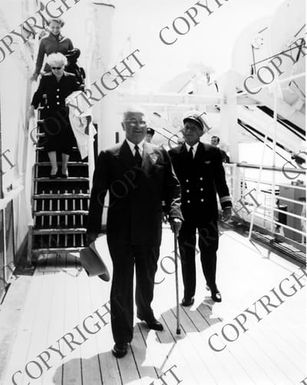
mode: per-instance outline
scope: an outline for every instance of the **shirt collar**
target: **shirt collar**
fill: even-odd
[[[185,141],[185,145],[188,152],[190,149],[190,147],[193,147],[193,150],[191,150],[195,153],[197,149],[199,142],[196,143],[192,146],[188,145]]]
[[[55,35],[50,32],[49,34],[49,38],[53,39],[54,40],[59,41],[63,40],[64,36],[63,38],[63,34],[62,36],[61,33],[59,35]]]
[[[133,154],[135,153],[135,144],[130,141],[126,138],[126,142],[127,142]],[[144,138],[140,143],[137,144],[138,147],[141,155],[143,152],[143,148],[145,140]]]

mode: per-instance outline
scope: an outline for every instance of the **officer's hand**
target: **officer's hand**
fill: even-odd
[[[162,220],[163,223],[166,224],[168,223],[168,215],[165,213],[163,213]]]
[[[180,229],[182,225],[182,223],[181,219],[177,218],[172,218],[171,220],[170,218],[170,223],[172,231],[178,236]]]
[[[87,233],[86,236],[86,246],[88,246],[97,239],[97,234],[91,233]]]
[[[231,217],[232,213],[232,208],[230,207],[226,207],[223,211],[223,219],[224,221],[228,221]]]

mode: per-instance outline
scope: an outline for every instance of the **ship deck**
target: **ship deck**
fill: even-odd
[[[109,314],[99,323],[101,330],[95,334],[85,333],[84,322],[87,316],[88,330],[94,331],[95,310],[100,309],[100,314],[105,313],[109,298],[110,284],[95,277],[89,278],[79,265],[78,255],[70,254],[49,255],[40,258],[33,274],[16,273],[0,309],[0,381],[2,385],[14,384],[12,377],[15,372],[15,384],[78,385],[161,384],[166,383],[170,385],[180,383],[191,385],[299,385],[306,377],[306,335],[304,331],[306,323],[306,290],[296,283],[297,292],[290,297],[282,296],[278,288],[281,281],[288,277],[284,290],[290,293],[291,273],[295,272],[299,277],[299,266],[278,256],[260,245],[229,229],[222,230],[218,255],[218,282],[223,298],[222,303],[213,303],[206,288],[198,257],[197,294],[192,308],[180,308],[181,335],[176,335],[175,281],[173,255],[173,236],[169,229],[164,228],[160,260],[157,274],[153,306],[156,316],[164,325],[164,332],[149,331],[145,324],[136,319],[133,339],[126,357],[116,360],[111,353],[113,342]],[[103,235],[97,242],[111,270],[111,264],[107,249],[106,240]],[[247,308],[257,310],[260,321],[253,315],[245,313],[247,319],[242,329],[234,318],[244,323],[244,317],[239,315]],[[268,295],[276,307],[260,308],[259,298]],[[70,340],[68,333],[72,333],[79,345],[64,344],[63,336]],[[58,347],[65,357],[49,349],[49,346]],[[280,302],[271,294],[274,287],[280,298]],[[180,300],[182,296],[181,274],[179,270]],[[211,349],[208,342],[211,336],[212,345],[216,350]],[[305,285],[306,277],[299,282]]]

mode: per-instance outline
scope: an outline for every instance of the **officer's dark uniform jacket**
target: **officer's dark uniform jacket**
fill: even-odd
[[[219,149],[213,146],[199,142],[193,161],[191,161],[185,143],[169,151],[171,157],[175,172],[180,182],[182,190],[182,200],[181,209],[185,221],[190,222],[197,226],[204,226],[213,220],[217,220],[218,216],[217,200],[216,193],[218,193],[222,208],[231,207],[231,200],[225,178],[225,174]]]

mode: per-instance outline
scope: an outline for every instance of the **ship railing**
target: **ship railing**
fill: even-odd
[[[225,164],[226,176],[233,202],[233,219],[246,223],[249,227],[249,237],[252,237],[254,231],[259,230],[265,234],[269,234],[272,240],[281,243],[287,244],[295,250],[306,252],[306,172],[302,166],[295,168],[262,166],[244,163]]]

